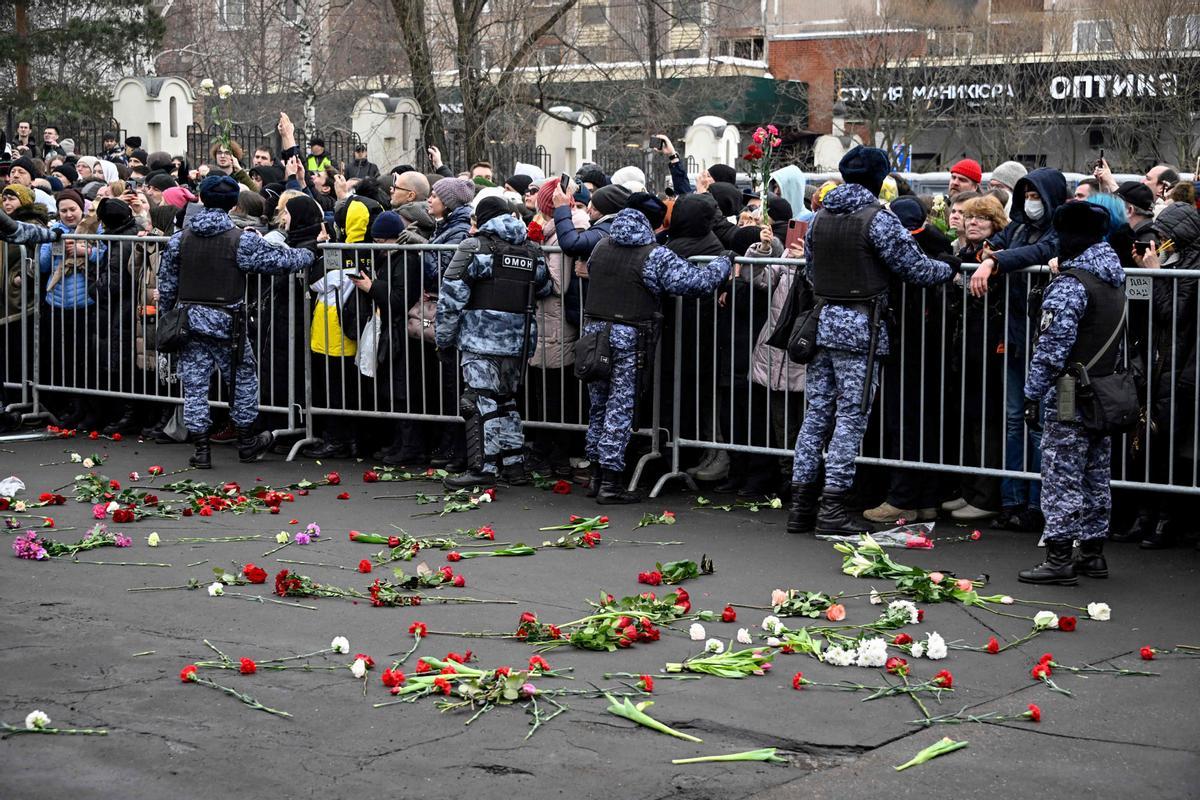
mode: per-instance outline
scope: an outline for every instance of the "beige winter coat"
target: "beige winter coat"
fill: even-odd
[[[552,285],[551,293],[538,301],[537,318],[537,345],[530,362],[531,366],[544,369],[555,369],[573,366],[575,360],[574,345],[578,337],[577,327],[566,321],[563,312],[563,295],[573,287],[574,262],[559,252],[546,253],[546,262]],[[547,248],[557,246],[557,237],[552,224],[547,226],[544,244]]]

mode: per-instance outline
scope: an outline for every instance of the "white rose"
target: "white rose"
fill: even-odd
[[[81,463],[83,459],[81,455],[77,453],[71,453],[70,457],[71,463]]]
[[[689,629],[689,636],[692,641],[703,641],[706,637],[706,633],[704,627],[699,623],[693,623]]]
[[[232,96],[233,92],[233,88],[228,83],[220,86],[217,90],[218,97],[223,100]]]
[[[354,661],[350,668],[351,671],[355,678],[362,679],[367,674],[367,667],[364,659],[359,658]]]
[[[724,645],[718,638],[710,638],[705,644],[705,651],[719,654],[724,651]]]
[[[477,498],[479,502],[489,503],[493,501],[491,495],[485,493],[481,495]]]
[[[938,633],[933,632],[928,635],[928,643],[926,657],[932,660],[937,660],[945,658],[948,653],[948,649],[944,640]]]
[[[1087,611],[1090,619],[1097,621],[1108,621],[1111,617],[1111,610],[1108,604],[1100,602],[1101,603],[1089,603],[1087,607]]]
[[[223,584],[218,581],[209,585],[207,589],[209,595],[214,597],[221,596],[224,594]]]
[[[95,466],[95,462],[91,457],[83,459],[82,464],[84,467],[89,469]]]
[[[1043,610],[1036,613],[1034,617],[1034,624],[1037,629],[1054,629],[1058,627],[1058,618],[1056,614],[1047,610]]]
[[[152,532],[147,538],[147,542],[148,546],[153,547],[159,546],[161,540],[159,534],[156,532]]]
[[[31,730],[41,730],[47,727],[51,721],[50,716],[39,710],[34,710],[28,714],[25,720],[25,728]]]
[[[750,633],[747,628],[740,628],[736,635],[736,639],[739,643],[748,645],[754,643]]]
[[[214,81],[209,78],[205,78],[200,82],[200,86],[199,88],[203,91],[212,91],[215,85]]]
[[[110,514],[116,510],[120,509],[120,504],[115,501],[111,501],[105,508],[106,512]]]
[[[343,636],[337,636],[331,641],[330,648],[336,653],[348,653],[350,648],[349,643],[347,638]]]
[[[772,634],[777,634],[781,631],[783,626],[778,617],[771,615],[767,615],[763,620],[760,627],[765,631]]]

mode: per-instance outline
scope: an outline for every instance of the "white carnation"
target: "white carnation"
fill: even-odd
[[[71,462],[76,463],[82,463],[83,457],[79,453],[75,452],[76,453],[71,453],[70,458]]]
[[[879,605],[883,602],[882,598],[876,590],[873,587],[870,594],[870,603],[874,605]]]
[[[882,638],[877,637],[859,642],[855,664],[860,667],[883,667],[887,660],[887,642]]]
[[[351,671],[355,678],[361,679],[366,676],[367,670],[366,660],[359,658],[354,661],[350,668]]]
[[[88,458],[83,459],[82,464],[84,467],[90,469],[95,466],[95,462],[92,458],[88,457]]]
[[[1000,602],[1006,605],[1010,605],[1014,604],[1015,600],[1010,596],[1004,595],[1006,596],[1002,596]]]
[[[704,626],[699,623],[693,623],[689,628],[689,636],[692,641],[703,641],[706,637],[706,632]]]
[[[147,538],[147,542],[148,546],[153,547],[158,547],[161,541],[159,534],[156,532],[152,532]]]
[[[824,658],[824,662],[836,666],[849,666],[855,663],[856,657],[856,651],[844,649],[838,645],[832,645],[825,651]]]
[[[944,658],[948,655],[948,650],[944,638],[940,636],[937,632],[931,632],[928,636],[928,641],[926,651],[926,657],[932,660],[939,660]]]
[[[1087,611],[1090,619],[1097,621],[1107,621],[1111,619],[1111,610],[1108,604],[1100,602],[1101,603],[1089,603],[1087,607]]]
[[[223,584],[219,581],[215,581],[207,587],[208,594],[213,597],[222,596],[224,592]]]
[[[917,641],[911,645],[911,654],[913,658],[920,658],[924,655],[926,647],[925,642]]]
[[[905,614],[908,619],[908,624],[917,624],[918,620],[918,612],[917,608],[913,602],[908,600],[896,600],[888,603],[887,616],[898,618]]]
[[[739,643],[748,645],[753,643],[752,636],[747,628],[740,628],[736,635],[736,639]]]
[[[765,631],[772,634],[779,634],[783,628],[783,626],[779,618],[773,615],[767,615],[763,620],[760,627]]]
[[[47,727],[51,721],[50,717],[45,713],[39,710],[34,710],[27,715],[25,719],[25,728],[31,730],[41,730]]]
[[[705,651],[719,654],[724,651],[724,645],[718,638],[709,638],[705,644]]]
[[[1056,629],[1058,626],[1058,617],[1055,613],[1045,610],[1036,613],[1033,620],[1036,628],[1041,629]]]
[[[335,653],[348,653],[350,648],[349,643],[347,638],[343,636],[335,636],[331,642],[330,647]]]

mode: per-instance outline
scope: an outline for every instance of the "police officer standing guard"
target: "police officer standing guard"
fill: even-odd
[[[807,271],[820,308],[816,342],[818,351],[806,371],[806,396],[808,405],[795,448],[788,532],[850,534],[864,531],[864,525],[846,512],[845,501],[854,479],[855,460],[864,436],[878,372],[877,357],[888,353],[888,336],[883,320],[892,276],[923,287],[949,281],[955,273],[951,264],[929,258],[895,215],[881,205],[877,197],[891,166],[884,150],[858,145],[844,156],[838,167],[845,182],[828,193],[806,236]],[[819,481],[822,452],[828,443],[823,491]]]
[[[475,236],[462,240],[442,278],[434,331],[440,360],[452,364],[455,346],[460,350],[463,388],[459,407],[466,424],[467,471],[443,480],[447,488],[494,487],[498,477],[513,486],[528,483],[524,465],[524,439],[516,400],[536,338],[535,299],[549,294],[552,285],[540,248],[527,240],[526,226],[513,215],[511,205],[501,197],[487,197],[478,204],[474,216]]]
[[[1070,202],[1059,208],[1052,220],[1059,237],[1058,275],[1045,290],[1038,336],[1025,387],[1025,420],[1032,429],[1044,429],[1042,440],[1042,483],[1041,508],[1046,520],[1045,533],[1046,561],[1035,568],[1019,572],[1018,579],[1026,583],[1076,585],[1077,573],[1094,578],[1107,578],[1108,572],[1102,548],[1109,531],[1111,437],[1086,429],[1074,402],[1061,403],[1063,391],[1072,395],[1084,372],[1089,383],[1116,373],[1126,310],[1125,275],[1116,252],[1105,240],[1110,221],[1108,210],[1088,202]],[[1074,542],[1080,542],[1080,559],[1073,561]]]
[[[239,183],[227,176],[210,176],[201,183],[198,191],[205,210],[195,215],[183,230],[173,235],[161,258],[158,273],[158,311],[164,315],[178,304],[185,307],[189,332],[178,358],[184,396],[184,422],[196,447],[189,461],[196,468],[211,469],[208,396],[214,366],[231,389],[230,410],[236,433],[240,461],[254,462],[272,445],[273,436],[267,431],[256,435],[250,430],[258,415],[258,369],[246,332],[245,273],[280,274],[298,271],[314,263],[315,242],[293,242],[289,237],[289,244],[306,245],[309,249],[276,248],[254,232],[238,230],[227,213],[238,203]]]

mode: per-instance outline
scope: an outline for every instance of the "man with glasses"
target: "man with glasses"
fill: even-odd
[[[396,209],[413,202],[423,202],[428,198],[430,190],[429,182],[422,173],[410,171],[399,174],[393,174],[390,195],[391,206]]]

